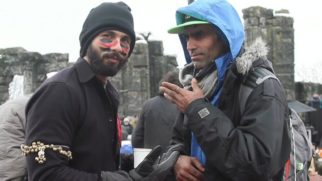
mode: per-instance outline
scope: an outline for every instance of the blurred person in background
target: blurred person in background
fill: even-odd
[[[26,162],[25,158],[22,154],[20,149],[20,145],[24,143],[25,139],[25,126],[26,122],[25,111],[26,104],[30,97],[30,95],[26,95],[7,101],[0,106],[0,168],[0,181],[21,181],[26,179],[27,175]]]
[[[179,110],[176,105],[167,100],[164,96],[164,92],[161,90],[159,90],[159,94],[145,102],[141,112],[138,120],[137,125],[134,130],[132,136],[132,146],[135,148],[152,148],[160,144],[164,152],[168,146],[171,138],[172,134],[173,125],[175,121],[179,114]],[[163,77],[159,84],[165,81],[176,85],[182,87],[181,83],[179,81],[178,71],[168,71]]]
[[[131,123],[131,118],[132,117],[128,116],[124,118],[122,124],[122,129],[126,129],[124,130],[129,134],[127,135],[131,135],[133,131],[133,127]]]

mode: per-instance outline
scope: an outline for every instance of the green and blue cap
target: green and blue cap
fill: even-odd
[[[189,15],[184,15],[183,20],[183,22],[174,27],[169,29],[168,32],[168,33],[173,34],[179,34],[183,33],[184,29],[189,26],[195,25],[206,24],[210,24],[209,22],[195,18]]]

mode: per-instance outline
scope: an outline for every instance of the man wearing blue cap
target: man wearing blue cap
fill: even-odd
[[[126,64],[135,44],[134,23],[130,8],[123,2],[112,3],[107,1],[92,9],[85,20],[79,39],[81,47],[79,59],[74,65],[59,72],[54,76],[44,82],[31,98],[26,107],[26,144],[20,146],[27,159],[28,180],[33,181],[110,181],[155,180],[163,178],[162,173],[173,166],[178,154],[172,154],[159,164],[155,163],[161,152],[161,147],[155,147],[147,157],[134,169],[129,173],[119,170],[119,151],[121,139],[120,125],[117,118],[117,113],[119,102],[119,96],[117,91],[108,79],[113,76]]]
[[[268,51],[263,41],[258,40],[248,47],[243,49],[244,37],[244,29],[236,10],[225,0],[198,0],[189,5],[178,9],[176,13],[177,26],[167,32],[174,34],[179,34],[187,63],[180,74],[180,80],[184,88],[165,82],[160,86],[167,98],[176,104],[182,113],[175,125],[172,144],[184,143],[184,149],[180,150],[181,154],[175,165],[175,176],[178,181],[213,180],[236,180],[240,181],[265,180],[282,180],[284,165],[290,154],[290,141],[287,130],[288,111],[283,88],[277,79],[271,78],[265,80],[252,91],[243,107],[241,107],[240,90],[249,73],[260,67],[265,69],[273,74],[273,69],[266,57]]]

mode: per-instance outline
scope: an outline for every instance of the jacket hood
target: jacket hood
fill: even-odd
[[[230,49],[229,58],[232,61],[237,57],[240,51],[243,44],[245,35],[243,26],[238,14],[232,5],[225,0],[197,0],[187,6],[180,8],[176,11],[176,19],[177,25],[182,24],[184,15],[188,15],[198,19],[203,20],[209,22],[215,26],[222,34],[221,36],[228,41]],[[190,56],[186,48],[187,43],[183,36],[179,35],[180,40],[183,47],[184,52],[187,63],[191,62]]]
[[[267,56],[269,49],[266,45],[266,44],[262,38],[257,38],[251,45],[244,48],[242,53],[236,58],[236,64],[237,72],[243,75],[247,74],[253,65],[253,62],[260,59],[265,60],[267,60]],[[270,63],[267,65],[261,65],[273,70],[272,65],[269,61],[265,61]]]

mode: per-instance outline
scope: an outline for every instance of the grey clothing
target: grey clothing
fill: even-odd
[[[162,145],[163,152],[169,144],[172,134],[172,128],[175,121],[179,114],[179,110],[177,109],[176,105],[167,100],[162,96],[157,96],[148,100],[144,105],[143,109],[141,113],[136,127],[133,132],[132,137],[132,143],[133,147],[140,148],[152,148],[158,145]]]
[[[25,115],[25,106],[29,98],[28,96],[17,98],[18,99],[8,101],[0,106],[0,168],[0,181],[19,181],[23,180],[26,174],[26,163],[25,158],[22,154],[20,149],[20,145],[24,143],[25,133],[25,124],[26,120]]]

